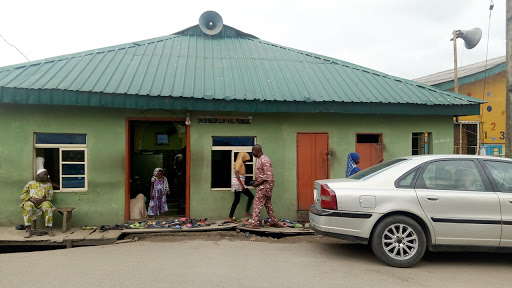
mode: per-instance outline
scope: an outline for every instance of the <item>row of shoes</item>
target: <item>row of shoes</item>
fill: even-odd
[[[195,219],[181,218],[180,220],[179,218],[179,222],[183,227],[183,225],[188,228],[193,228],[204,227],[209,226],[216,223],[215,221],[212,221],[207,218],[203,219]]]
[[[310,227],[310,226],[309,222],[303,221],[293,221],[280,219],[279,222],[283,227],[294,228],[300,228],[309,229]]]
[[[99,228],[100,233],[101,232],[104,232],[110,230],[123,230],[125,226],[123,225],[119,225],[115,224],[117,225],[104,225]]]
[[[190,228],[195,228],[209,226],[215,223],[215,221],[211,221],[206,218],[197,220],[195,219],[182,218],[178,219],[174,219],[169,221],[153,221],[133,222],[129,222],[125,224],[125,228],[129,229],[156,228],[165,228],[182,229],[183,227]]]

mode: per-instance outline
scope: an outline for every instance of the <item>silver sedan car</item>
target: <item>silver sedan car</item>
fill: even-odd
[[[309,215],[312,228],[319,234],[365,244],[369,244],[377,257],[389,265],[397,267],[410,267],[421,259],[426,249],[433,251],[465,250],[494,251],[510,251],[512,247],[512,159],[484,156],[462,155],[425,155],[399,158],[385,162],[353,175],[346,179],[331,179],[315,181],[314,192],[315,204],[310,208]]]

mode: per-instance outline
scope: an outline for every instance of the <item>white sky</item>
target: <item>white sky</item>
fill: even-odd
[[[336,1],[312,0],[286,0],[230,1],[226,0],[208,1],[190,0],[186,1],[128,0],[72,0],[3,0],[0,5],[0,35],[23,52],[31,61],[35,60],[167,35],[197,24],[201,13],[208,10],[214,10],[222,16],[225,24],[270,42],[335,58],[401,77],[411,79],[453,68],[453,43],[449,40],[454,29],[468,30],[479,26],[483,32],[482,41],[472,50],[465,49],[462,40],[457,41],[458,47],[459,67],[485,60],[488,43],[488,59],[505,55],[505,0],[495,0],[490,26],[490,38],[488,42],[489,0],[340,0]],[[0,38],[0,66],[26,62],[25,58]]]

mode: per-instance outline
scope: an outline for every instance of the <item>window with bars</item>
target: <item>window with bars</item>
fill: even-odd
[[[87,191],[88,186],[87,179],[87,139],[86,134],[56,133],[34,133],[35,145],[35,167],[34,171],[37,171],[39,162],[43,159],[45,169],[47,170],[51,180],[61,187],[53,191],[68,192],[72,191],[74,192]]]
[[[245,181],[247,186],[254,177],[255,162],[252,153],[252,148],[256,143],[256,137],[252,136],[231,136],[227,137],[219,136],[212,137],[211,162],[211,190],[227,190],[231,189],[231,180],[234,174],[234,164],[239,152],[247,152],[250,156],[250,160],[245,163],[246,173]]]
[[[480,123],[478,122],[464,121],[454,123],[454,154],[467,154],[474,155],[479,152],[480,140]]]
[[[412,133],[412,155],[421,155],[432,154],[432,133],[428,132],[414,132],[416,133]]]

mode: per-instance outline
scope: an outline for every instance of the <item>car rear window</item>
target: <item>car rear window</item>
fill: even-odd
[[[407,159],[402,158],[398,158],[396,159],[390,160],[376,165],[369,168],[361,171],[347,178],[350,179],[357,179],[355,180],[361,179],[367,177],[372,177],[377,174],[400,162],[407,160]]]

